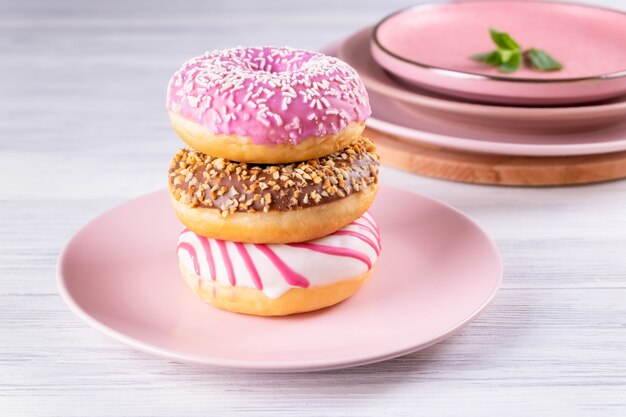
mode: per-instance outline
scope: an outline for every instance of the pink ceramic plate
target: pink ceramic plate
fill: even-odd
[[[158,192],[137,199],[111,210],[92,221],[73,237],[61,255],[58,264],[58,284],[64,299],[79,317],[100,331],[135,348],[172,359],[228,368],[271,371],[321,370],[354,366],[389,359],[427,347],[444,339],[474,319],[492,299],[500,283],[502,270],[499,254],[492,242],[472,220],[447,205],[400,189],[382,187],[372,211],[378,220],[383,241],[383,249],[376,272],[362,290],[343,303],[316,312],[280,318],[262,318],[225,312],[199,301],[186,286],[178,272],[176,245],[181,226],[172,211],[167,192]]]
[[[546,134],[534,133],[509,133],[451,120],[442,122],[440,118],[434,117],[415,108],[381,94],[370,91],[369,96],[373,114],[366,124],[371,128],[413,141],[432,144],[449,148],[482,153],[525,156],[564,156],[597,154],[626,151],[626,123],[586,132],[556,133]]]
[[[371,45],[374,58],[382,66],[403,80],[432,90],[459,97],[498,103],[543,105],[590,102],[626,94],[626,50],[623,43],[626,38],[626,14],[618,11],[570,3],[521,0],[474,0],[444,3],[430,3],[418,5],[389,16],[379,23],[374,30]],[[510,33],[523,47],[545,49],[565,66],[563,70],[551,72],[534,71],[524,68],[510,74],[501,73],[496,69],[467,58],[473,54],[489,51],[495,49],[487,31],[491,27]]]
[[[512,132],[568,132],[595,129],[626,122],[626,97],[606,103],[585,106],[549,107],[517,107],[480,104],[446,97],[417,87],[401,84],[394,79],[375,62],[369,49],[372,29],[369,27],[354,34],[341,44],[336,52],[337,56],[355,68],[371,93],[375,92],[411,105],[421,112],[426,112],[441,119],[457,121],[484,128]]]

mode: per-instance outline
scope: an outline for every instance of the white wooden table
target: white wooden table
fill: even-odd
[[[538,189],[473,186],[417,177],[384,168],[381,181],[442,199],[474,217],[497,242],[505,262],[504,285],[493,303],[479,319],[455,336],[427,350],[387,362],[339,371],[309,374],[242,374],[176,363],[134,351],[88,328],[64,306],[55,286],[55,264],[58,253],[72,234],[93,216],[121,202],[165,186],[165,171],[179,141],[168,125],[163,101],[168,77],[186,59],[205,50],[242,44],[282,44],[314,49],[347,35],[411,1],[220,1],[198,0],[193,2],[1,0],[0,5],[0,416],[154,416],[179,415],[330,416],[434,415],[441,416],[626,416],[626,181],[579,187]],[[624,0],[616,0],[602,4],[626,7]]]

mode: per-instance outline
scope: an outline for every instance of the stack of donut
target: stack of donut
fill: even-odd
[[[380,240],[376,220],[367,212],[378,190],[379,158],[371,141],[361,136],[366,119],[371,113],[365,88],[354,69],[336,58],[297,49],[268,47],[240,48],[210,52],[187,61],[173,76],[168,86],[167,107],[173,128],[188,146],[179,150],[170,165],[168,184],[174,208],[185,228],[179,236],[178,251],[181,273],[194,292],[207,302],[225,310],[256,315],[283,315],[314,310],[340,302],[358,290],[371,274],[380,251]]]

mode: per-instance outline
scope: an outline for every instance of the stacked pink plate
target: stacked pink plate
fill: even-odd
[[[506,1],[488,0],[474,0],[458,2],[420,4],[389,16],[376,25],[362,30],[349,37],[338,49],[337,55],[358,70],[369,91],[374,114],[367,127],[405,140],[434,145],[455,151],[525,157],[555,157],[599,155],[626,151],[626,49],[622,46],[626,38],[626,14],[618,11],[577,4],[519,0]],[[470,59],[470,55],[495,49],[488,32],[491,27],[508,33],[522,45],[541,47],[557,57],[562,64],[560,71],[537,71],[523,65],[515,72],[505,73],[492,66]]]

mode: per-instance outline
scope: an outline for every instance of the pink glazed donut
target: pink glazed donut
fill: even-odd
[[[225,50],[217,50],[189,60],[173,75],[168,86],[167,107],[173,128],[185,142],[193,148],[209,155],[235,161],[271,164],[288,163],[322,157],[344,148],[360,137],[366,120],[371,113],[368,97],[363,83],[354,69],[338,59],[318,53],[284,47],[241,47]]]

